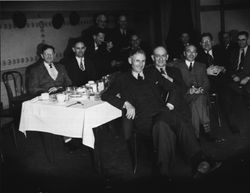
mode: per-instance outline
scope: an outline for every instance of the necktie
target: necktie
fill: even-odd
[[[243,68],[245,53],[244,55],[244,51],[242,48],[241,52],[240,61],[238,68],[238,70],[241,70]]]
[[[192,62],[191,62],[188,69],[190,71],[192,71]]]
[[[160,73],[162,74],[166,74],[163,68],[160,68]]]
[[[208,65],[211,66],[209,65],[213,65],[214,61],[213,57],[209,54],[209,52],[206,53],[207,57]]]
[[[82,71],[86,70],[85,69],[83,62],[83,58],[80,58],[80,65],[79,66]]]
[[[50,68],[49,73],[52,78],[52,79],[56,80],[58,73],[58,72],[55,67],[54,68],[52,62],[50,65],[49,63],[49,68],[50,66],[49,70]]]
[[[137,80],[141,80],[139,81],[143,80],[143,78],[139,73],[137,79]]]

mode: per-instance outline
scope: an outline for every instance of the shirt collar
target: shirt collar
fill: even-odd
[[[137,79],[138,78],[138,74],[144,78],[142,79],[146,78],[144,76],[144,73],[143,72],[139,73],[132,71],[132,75]]]
[[[163,67],[161,67],[155,66],[158,71],[161,72],[161,69],[165,70],[163,71],[166,72],[166,70],[165,66]]]
[[[51,65],[53,69],[54,65],[53,63],[48,64],[50,63],[48,63],[44,61],[44,63],[45,67],[50,68],[50,64],[51,64]]]
[[[76,56],[77,57],[75,57],[79,64],[80,60],[84,61],[84,57],[81,58]]]
[[[248,47],[249,46],[244,47],[246,48],[240,49],[240,53],[241,53],[243,49],[244,51],[244,56],[246,54]]]
[[[185,60],[186,65],[189,67],[191,62],[192,64],[193,67],[195,61],[189,62],[191,61]]]

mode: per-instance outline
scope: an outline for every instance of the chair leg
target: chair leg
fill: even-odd
[[[12,127],[13,140],[15,145],[16,149],[18,149],[17,140],[15,128],[15,124],[13,123],[11,127]]]
[[[4,161],[4,157],[2,152],[0,154],[2,164]]]
[[[135,174],[137,170],[137,160],[138,162],[137,154],[138,156],[137,151],[137,141],[136,134],[134,134],[133,138],[134,136],[134,145],[133,143],[134,147],[134,151],[133,154],[134,152],[133,159],[134,157],[133,163],[134,161],[133,166],[133,174]]]
[[[216,95],[216,102],[217,112],[218,126],[221,127],[222,127],[221,119],[220,110],[219,104],[218,95]]]
[[[219,127],[222,127],[221,118],[221,116],[219,110],[217,111],[218,123]]]

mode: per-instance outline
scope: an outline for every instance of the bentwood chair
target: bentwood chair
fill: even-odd
[[[30,99],[31,97],[25,91],[24,85],[24,81],[21,73],[17,71],[7,71],[2,74],[2,79],[4,84],[6,88],[9,104],[9,108],[10,112],[13,117],[15,122],[15,126],[18,126],[20,117],[22,102],[23,102]]]
[[[3,136],[2,134],[3,130],[10,130],[12,135],[13,141],[16,148],[17,148],[18,144],[17,146],[17,139],[15,129],[15,125],[13,117],[10,116],[4,113],[3,112],[2,102],[1,101],[0,110],[0,115],[1,113],[0,118],[0,153],[1,159],[3,162],[4,158],[2,150],[2,136]]]

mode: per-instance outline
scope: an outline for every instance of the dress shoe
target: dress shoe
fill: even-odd
[[[218,138],[213,135],[209,132],[207,133],[205,133],[205,139],[210,142],[221,143],[222,143],[226,140],[223,138]]]
[[[192,178],[199,179],[212,172],[219,168],[222,164],[222,162],[214,162],[202,161],[198,166],[196,171],[193,176],[194,177]]]
[[[209,132],[208,132],[204,134],[206,140],[210,142],[215,142],[217,138],[214,136]]]

